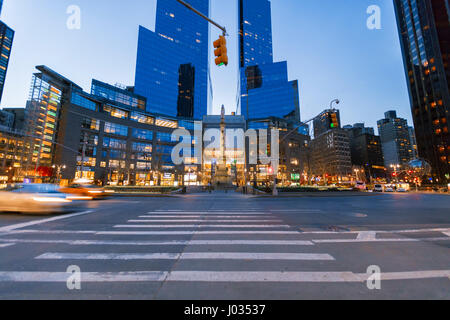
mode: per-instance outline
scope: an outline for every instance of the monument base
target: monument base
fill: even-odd
[[[234,188],[233,184],[232,183],[232,178],[228,173],[228,169],[226,166],[222,165],[218,165],[216,169],[216,172],[213,179],[213,184],[216,188],[217,189],[227,189]]]

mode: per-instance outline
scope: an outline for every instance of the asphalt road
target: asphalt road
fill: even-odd
[[[274,198],[247,197],[237,194],[214,193],[163,198],[120,198],[86,203],[84,208],[76,214],[40,217],[0,214],[0,299],[230,299],[235,300],[290,299],[450,299],[450,197],[445,195],[396,194],[374,195],[364,197]],[[77,284],[77,275],[66,272],[71,265],[81,271],[81,289],[70,290],[67,284]],[[367,271],[370,266],[381,272],[379,284],[376,275]]]

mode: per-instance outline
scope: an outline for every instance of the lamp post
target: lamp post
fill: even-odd
[[[338,105],[340,104],[340,100],[339,99],[335,99],[331,101],[330,104],[330,110],[333,110],[333,104],[336,103],[334,104]]]
[[[359,171],[361,170],[357,169],[354,169],[355,174],[357,182],[358,180],[359,182]]]
[[[57,171],[56,175],[58,184],[60,183],[61,177],[61,171],[65,169],[66,169],[66,165],[53,165],[52,168],[57,170]]]

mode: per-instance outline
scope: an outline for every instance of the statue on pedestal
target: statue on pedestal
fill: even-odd
[[[220,155],[216,170],[213,179],[213,183],[216,187],[223,188],[232,187],[232,178],[228,172],[227,161],[225,151],[226,153],[226,133],[225,112],[225,108],[226,107],[222,106],[221,114],[220,133],[221,134],[220,139]]]

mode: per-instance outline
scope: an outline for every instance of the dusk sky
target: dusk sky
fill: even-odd
[[[331,99],[338,98],[342,100],[340,107],[343,125],[364,122],[369,126],[376,126],[376,121],[382,118],[385,111],[394,109],[412,125],[408,96],[392,0],[272,0],[273,36],[275,61],[288,60],[289,79],[299,79],[302,120],[307,120],[327,108]],[[92,78],[111,83],[134,85],[138,29],[140,24],[154,31],[156,0],[133,0],[127,1],[109,0],[5,0],[1,19],[16,31],[3,99],[1,107],[24,107],[28,96],[31,78],[35,65],[46,65],[89,91]],[[214,94],[214,109],[217,114],[224,103],[230,113],[236,109],[237,81],[237,0],[212,0],[211,17],[228,28],[230,36],[228,40],[230,64],[227,68],[211,66]],[[382,30],[369,30],[366,25],[368,6],[376,4],[381,7]],[[70,30],[65,26],[68,16],[66,12],[68,5],[78,5],[81,9],[81,30]],[[220,31],[211,27],[211,37],[216,38]]]

